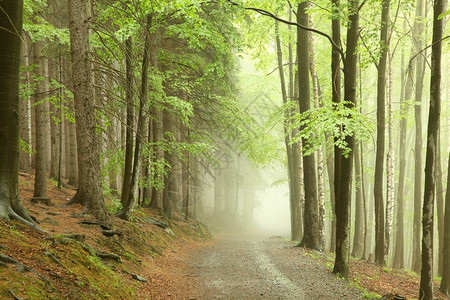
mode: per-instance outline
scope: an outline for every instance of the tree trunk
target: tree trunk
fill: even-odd
[[[298,150],[298,148],[291,145],[290,133],[289,132],[291,113],[288,103],[292,102],[293,92],[293,88],[291,84],[292,73],[289,74],[289,92],[290,100],[288,97],[286,87],[280,38],[279,33],[279,25],[277,20],[275,23],[275,31],[277,51],[278,64],[281,88],[282,94],[283,104],[285,107],[284,112],[284,140],[286,149],[287,157],[288,172],[290,199],[291,227],[291,240],[295,241],[299,241],[301,237],[301,232],[298,225],[301,220],[299,220],[300,215],[299,208],[300,186],[298,183],[299,178],[296,173],[298,170],[297,163],[295,160],[299,156],[294,154],[294,148]],[[290,59],[292,59],[292,53],[290,52]],[[292,71],[292,67],[290,65],[290,72]]]
[[[433,28],[431,67],[430,92],[430,102],[428,124],[427,141],[425,167],[425,180],[423,204],[422,229],[422,261],[419,299],[429,300],[433,300],[433,242],[434,208],[436,181],[435,174],[437,149],[439,140],[438,138],[440,122],[441,104],[441,65],[443,25],[444,19],[439,17],[445,12],[447,0],[436,0],[434,3]]]
[[[320,242],[318,202],[317,195],[317,185],[315,159],[314,154],[307,156],[303,156],[303,162],[305,197],[305,206],[303,223],[304,229],[303,238],[299,245],[313,249],[320,249]],[[310,95],[309,72],[309,32],[299,28],[297,30],[297,52],[299,89],[300,93],[299,100],[300,113],[306,113],[310,108]],[[309,18],[306,11],[310,3],[306,1],[298,4],[297,15],[297,23],[305,26],[309,26]],[[307,141],[302,139],[303,146]]]
[[[324,177],[324,173],[323,150],[321,144],[317,150],[317,164],[318,194],[319,216],[319,239],[320,249],[324,250],[325,244],[325,196]],[[314,40],[312,35],[310,35],[310,71],[312,79],[313,89],[314,108],[317,109],[319,108],[319,102],[322,97],[321,89],[320,88],[320,84],[316,70],[316,67],[314,51]],[[311,27],[313,27],[313,23],[311,20]]]
[[[391,249],[392,231],[394,214],[395,178],[395,169],[394,136],[394,110],[392,96],[393,83],[392,68],[392,62],[393,58],[390,49],[390,45],[388,45],[389,64],[388,71],[388,151],[386,165],[387,174],[386,179],[387,182],[386,187],[386,214],[385,237],[385,262],[387,262],[389,256],[392,251]]]
[[[137,187],[139,163],[140,159],[140,153],[142,141],[146,128],[146,117],[145,113],[147,105],[148,93],[148,80],[149,64],[150,42],[150,38],[147,29],[145,32],[145,41],[143,54],[141,78],[141,91],[139,97],[139,110],[134,155],[134,159],[128,188],[124,188],[122,189],[128,193],[126,195],[122,194],[121,200],[122,206],[122,211],[117,215],[126,221],[130,219],[136,203],[135,191]],[[127,46],[127,56],[130,61],[129,63],[131,67],[131,41],[130,38],[126,40],[130,42]],[[146,28],[150,28],[152,23],[152,13],[147,17]],[[129,74],[129,78],[127,73],[127,84],[130,84],[132,88],[132,74]],[[124,185],[128,183],[124,180]],[[128,103],[127,101],[127,112],[128,110]],[[132,73],[132,69],[128,72]],[[127,141],[127,149],[128,145],[129,141]],[[131,79],[130,83],[128,79]]]
[[[20,115],[19,119],[20,125],[20,138],[25,145],[27,145],[26,150],[20,149],[19,156],[19,169],[27,172],[31,172],[31,130],[31,108],[30,97],[27,95],[19,99]],[[23,42],[21,49],[21,65],[29,68],[29,59],[27,46],[28,46],[27,38],[22,34]],[[24,70],[22,74],[23,78],[22,80],[23,84],[30,84],[30,76],[28,70]]]
[[[360,152],[361,174],[361,188],[363,204],[364,214],[364,230],[363,245],[363,249],[361,257],[361,259],[367,260],[368,257],[370,252],[369,241],[369,219],[368,212],[369,214],[368,204],[368,200],[366,196],[365,180],[364,171],[364,164],[363,145],[364,144],[360,143],[360,148],[361,148]]]
[[[351,256],[356,258],[361,256],[363,251],[363,235],[365,231],[364,222],[364,207],[362,191],[362,181],[363,179],[361,175],[361,163],[359,151],[359,144],[356,144],[354,150],[355,176],[355,183],[356,191],[355,202],[355,218],[354,222],[355,226],[354,231],[353,246]]]
[[[342,276],[348,279],[348,266],[350,247],[350,213],[351,195],[352,169],[354,142],[354,136],[346,136],[345,141],[350,149],[348,157],[341,156],[341,153],[335,153],[335,156],[340,158],[339,174],[334,178],[339,178],[338,184],[335,188],[336,196],[336,257],[333,272]],[[357,58],[356,51],[359,35],[359,16],[358,7],[359,5],[357,0],[352,0],[348,3],[350,12],[352,12],[349,16],[349,25],[347,31],[347,44],[346,55],[344,63],[344,99],[348,102],[346,105],[351,108],[356,106],[356,96]]]
[[[54,97],[54,101],[50,102],[50,135],[51,141],[50,170],[49,177],[57,181],[59,174],[59,170],[60,138],[61,133],[60,130],[61,129],[60,125],[62,121],[60,118],[60,113],[58,108],[59,102],[58,104],[54,102],[58,97],[58,91],[57,90],[53,91],[50,91],[48,95],[50,97]],[[49,60],[48,63],[48,70],[49,80],[53,80],[57,81],[57,66],[56,62]]]
[[[416,133],[414,152],[414,208],[413,231],[413,241],[412,266],[411,268],[414,272],[419,273],[421,264],[420,249],[421,226],[420,223],[421,218],[422,188],[422,116],[422,105],[421,107],[424,75],[425,70],[424,66],[425,62],[424,55],[418,55],[416,65],[416,77],[415,104],[414,108],[415,114],[415,135]],[[412,33],[415,38],[416,52],[421,51],[423,47],[424,42],[421,36],[424,29],[422,22],[417,22],[416,30]],[[416,9],[416,19],[422,18],[424,14],[424,0],[417,0]]]
[[[102,221],[107,219],[105,204],[102,191],[102,180],[100,172],[100,150],[96,130],[96,124],[95,107],[92,99],[94,99],[91,72],[91,65],[89,56],[88,15],[88,10],[89,2],[82,0],[68,0],[70,41],[72,61],[73,90],[74,96],[78,154],[79,186],[76,194],[69,203],[80,203],[85,204],[92,215],[97,219]]]
[[[153,162],[156,164],[155,173],[153,177],[156,184],[153,186],[152,195],[152,207],[157,208],[163,211],[163,193],[164,177],[163,173],[164,163],[164,150],[161,144],[163,137],[163,114],[162,110],[159,106],[159,104],[153,104],[153,113],[154,117],[153,124],[153,134],[154,152],[153,150],[154,158]]]
[[[437,224],[439,245],[438,250],[438,268],[437,272],[438,276],[442,276],[443,256],[444,231],[444,195],[445,191],[443,187],[442,173],[441,158],[441,146],[440,142],[441,140],[440,136],[440,132],[438,132],[438,139],[437,144],[438,146],[436,150],[436,166],[435,170],[436,186],[436,196],[437,214],[438,224]]]
[[[69,164],[68,173],[68,184],[78,188],[78,162],[77,143],[76,124],[68,120],[67,119],[66,125],[68,129],[69,134],[66,138],[68,139],[68,149],[69,155],[68,160]],[[73,100],[70,103],[70,110],[73,115],[75,114],[75,110]]]
[[[35,129],[36,138],[35,136],[36,145],[35,143],[36,155],[35,172],[34,197],[47,197],[47,156],[45,139],[46,129],[46,113],[44,100],[47,89],[45,82],[44,73],[45,65],[46,63],[41,55],[42,53],[43,43],[39,41],[33,44],[33,63],[35,66],[35,75],[37,78],[36,87],[33,98],[34,99],[35,117]]]
[[[440,287],[440,291],[450,297],[450,152],[449,154],[448,166],[447,187],[445,205],[444,235],[443,256],[443,270],[441,283]]]
[[[135,193],[131,188],[133,161],[133,144],[134,122],[134,108],[135,106],[133,94],[134,76],[134,70],[132,64],[132,38],[128,37],[125,43],[125,53],[126,75],[125,91],[126,111],[126,121],[125,156],[121,196],[121,200],[122,208],[125,209],[129,206],[129,202],[130,194]],[[124,210],[122,210],[120,214],[124,212]],[[122,218],[127,216],[122,215]]]
[[[331,200],[332,208],[331,238],[330,251],[335,251],[336,247],[336,212],[335,205],[338,200],[340,181],[340,170],[341,152],[338,146],[334,146],[334,167],[330,159],[327,159],[328,171],[330,183],[330,193],[332,192]],[[332,47],[331,70],[332,94],[332,100],[333,104],[338,104],[341,100],[341,69],[340,65],[341,57],[339,52],[336,47]],[[339,17],[332,18],[332,38],[334,43],[339,47],[341,47],[341,36],[340,21]],[[340,0],[331,0],[334,14],[338,15],[340,6]]]
[[[386,92],[386,69],[388,38],[389,14],[390,0],[384,0],[382,3],[381,30],[380,35],[380,46],[382,49],[378,64],[377,99],[377,129],[375,175],[374,193],[375,201],[375,262],[380,265],[385,265],[385,223],[384,216],[385,212],[384,208],[383,191],[383,181],[384,173],[383,169],[384,165],[385,141],[385,114]]]
[[[398,155],[400,160],[399,163],[399,172],[397,194],[397,206],[395,241],[395,246],[393,263],[393,267],[399,269],[404,269],[404,188],[405,180],[406,158],[406,151],[407,115],[409,108],[407,103],[406,92],[407,87],[404,80],[402,80],[401,88],[400,107],[400,122],[399,126],[400,130],[399,137],[399,150]],[[405,79],[404,64],[404,55],[402,52],[401,65],[401,77]],[[407,72],[406,79],[407,83],[410,78],[410,72]],[[409,88],[408,97],[411,97],[411,88]]]
[[[21,36],[22,28],[22,12],[23,2],[19,0],[2,1],[0,13],[0,39],[2,42],[0,45],[0,139],[2,142],[0,144],[0,219],[15,219],[31,226],[35,226],[28,214],[22,206],[19,199],[18,188],[18,169],[19,147],[19,76]]]

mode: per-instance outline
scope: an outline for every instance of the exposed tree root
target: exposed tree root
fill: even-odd
[[[17,265],[19,273],[26,272],[31,272],[37,275],[45,284],[47,288],[50,292],[53,292],[53,288],[51,287],[49,279],[42,275],[38,272],[30,267],[17,261],[10,257],[1,253],[0,254],[0,262],[2,262],[5,264]]]
[[[65,207],[76,204],[80,204],[85,205],[84,201],[81,198],[78,193],[78,191],[68,202],[62,205],[62,207]]]
[[[24,217],[15,212],[10,205],[0,205],[0,219],[11,220],[19,221],[20,222],[35,229],[39,231],[44,232],[43,230],[36,225],[28,215],[24,213]]]
[[[27,220],[19,215],[10,208],[9,207],[8,214],[9,219],[18,221],[39,231],[44,232],[44,230],[43,230],[34,223]]]

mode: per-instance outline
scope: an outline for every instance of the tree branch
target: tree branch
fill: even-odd
[[[305,30],[310,31],[323,36],[329,40],[329,41],[335,49],[337,49],[343,60],[345,57],[345,55],[343,51],[333,40],[331,36],[323,32],[316,29],[307,27],[300,24],[299,23],[286,20],[283,19],[270,12],[263,9],[251,7],[243,7],[244,9],[254,11],[262,15],[270,17],[278,21],[288,25],[292,25],[302,29]],[[238,6],[240,5],[230,0],[228,0],[229,3],[234,6]]]
[[[423,52],[427,49],[431,47],[435,44],[443,41],[449,38],[450,38],[450,35],[449,35],[447,36],[446,36],[439,40],[427,46],[421,50],[417,53],[410,59],[409,64],[411,64],[411,61],[414,59]]]

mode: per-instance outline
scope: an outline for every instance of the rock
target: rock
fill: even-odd
[[[112,230],[113,228],[111,225],[107,224],[100,224],[100,227],[104,230]]]
[[[85,240],[85,235],[83,234],[72,234],[65,236],[70,239],[76,240],[80,242],[84,242]]]
[[[168,226],[169,225],[155,218],[151,217],[147,217],[142,219],[147,223],[156,225],[164,229],[166,229]]]
[[[381,299],[384,300],[406,300],[406,298],[407,297],[403,296],[397,294],[393,295],[395,294],[385,294],[387,295],[383,295]]]
[[[98,250],[97,249],[95,255],[103,259],[107,259],[112,260],[119,262],[122,262],[120,256],[115,254],[102,251]]]
[[[132,273],[131,272],[132,277],[137,280],[143,282],[147,282],[147,279],[139,275]]]
[[[172,236],[176,236],[175,235],[171,229],[169,228],[165,228],[165,231]]]
[[[112,236],[116,235],[120,237],[124,236],[122,235],[124,234],[120,231],[116,230],[104,230],[103,229],[102,234],[108,237],[112,237]]]
[[[47,223],[55,226],[59,226],[59,223],[56,221],[50,218],[46,218],[41,222],[43,223]]]
[[[62,215],[59,213],[52,212],[48,211],[50,212],[46,212],[47,214],[56,216],[57,215]]]
[[[78,222],[78,224],[91,225],[100,225],[100,222],[99,222],[95,220],[82,220]]]

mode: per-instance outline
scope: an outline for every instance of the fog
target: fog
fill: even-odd
[[[258,229],[261,229],[262,233],[270,235],[280,235],[286,237],[290,237],[290,219],[289,196],[288,185],[286,184],[274,186],[269,186],[266,190],[255,191],[255,197],[258,204],[254,210],[253,219],[255,224]]]

